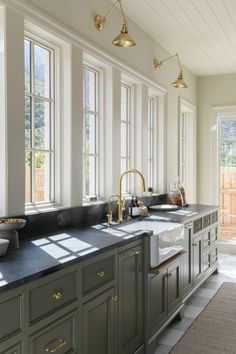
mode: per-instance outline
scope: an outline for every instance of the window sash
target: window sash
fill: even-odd
[[[121,140],[120,138],[121,146],[120,152],[121,156],[121,173],[130,168],[130,138],[131,130],[130,132],[131,114],[131,92],[132,88],[128,85],[122,82],[121,87]],[[130,181],[131,183],[130,175],[125,175],[124,179],[122,194],[130,194]]]
[[[100,162],[100,150],[99,152],[100,140],[99,138],[100,134],[100,124],[99,101],[99,89],[100,75],[99,71],[95,69],[88,65],[83,65],[83,195],[84,201],[88,201],[89,197],[93,197],[100,198]],[[94,91],[93,94],[94,102],[91,110],[91,107],[86,106],[87,97],[86,96],[86,75],[85,77],[86,70],[94,75],[94,83],[93,87]],[[86,116],[90,117],[89,119],[90,123],[88,124],[92,125],[92,118],[93,120],[93,133],[91,138],[89,135],[87,140],[86,138]],[[86,169],[85,165],[87,164],[87,167],[92,158],[94,161],[92,171],[90,169],[87,177],[86,175]],[[86,143],[92,139],[93,151],[87,150]]]
[[[152,97],[148,97],[148,186],[150,187],[154,187],[154,98]]]
[[[31,163],[30,170],[30,192],[29,190],[30,200],[26,204],[27,206],[44,204],[49,202],[51,203],[55,203],[55,86],[55,50],[45,45],[39,41],[26,36],[24,40],[30,42],[30,84],[29,91],[25,90],[25,98],[30,98],[30,133],[31,145],[26,148],[26,154],[29,154]],[[47,51],[49,56],[48,59],[48,73],[49,77],[48,90],[48,97],[43,96],[45,95],[36,94],[35,89],[35,46],[37,46]],[[48,148],[37,147],[35,140],[36,132],[35,115],[37,102],[39,104],[48,105]],[[48,180],[48,198],[44,200],[36,201],[36,181],[35,168],[36,154],[41,153],[44,157],[44,162],[46,167],[46,162],[48,159],[48,173],[47,177],[44,181],[43,185],[44,189]],[[47,141],[46,136],[44,136],[44,143]],[[45,188],[42,192],[45,193]]]

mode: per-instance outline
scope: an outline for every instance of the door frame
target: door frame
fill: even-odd
[[[220,185],[219,180],[220,182],[219,157],[219,123],[220,119],[225,119],[236,118],[236,105],[229,105],[227,106],[216,106],[212,108],[212,139],[211,146],[212,154],[211,152],[212,159],[212,163],[211,167],[212,173],[212,203],[218,205],[220,211]],[[220,252],[232,254],[236,254],[236,245],[228,241],[219,241],[219,248]],[[220,226],[220,219],[219,224]]]

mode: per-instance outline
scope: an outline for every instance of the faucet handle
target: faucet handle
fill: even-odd
[[[121,198],[121,202],[122,210],[125,210],[125,198]]]
[[[112,215],[112,211],[110,211],[107,215],[107,223],[110,228],[113,219]]]

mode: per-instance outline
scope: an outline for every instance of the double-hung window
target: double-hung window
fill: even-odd
[[[53,49],[31,38],[25,38],[24,44],[25,54],[25,151],[25,200],[26,204],[54,203],[55,201],[55,103],[55,54]]]
[[[99,174],[100,176],[99,165],[100,153],[99,144],[100,117],[99,112],[99,88],[100,72],[92,67],[84,64],[83,71],[83,196],[85,201],[90,201],[98,199],[100,196],[100,185]]]
[[[121,173],[130,168],[130,133],[131,111],[131,87],[123,83],[121,86]],[[129,194],[130,190],[130,175],[126,175],[124,180],[122,193],[125,194]]]
[[[148,97],[148,186],[150,187],[154,187],[154,97]]]

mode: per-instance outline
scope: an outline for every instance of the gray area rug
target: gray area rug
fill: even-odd
[[[236,354],[236,283],[232,283],[224,282],[218,291],[206,307],[195,320],[189,329],[171,351],[170,354]]]

